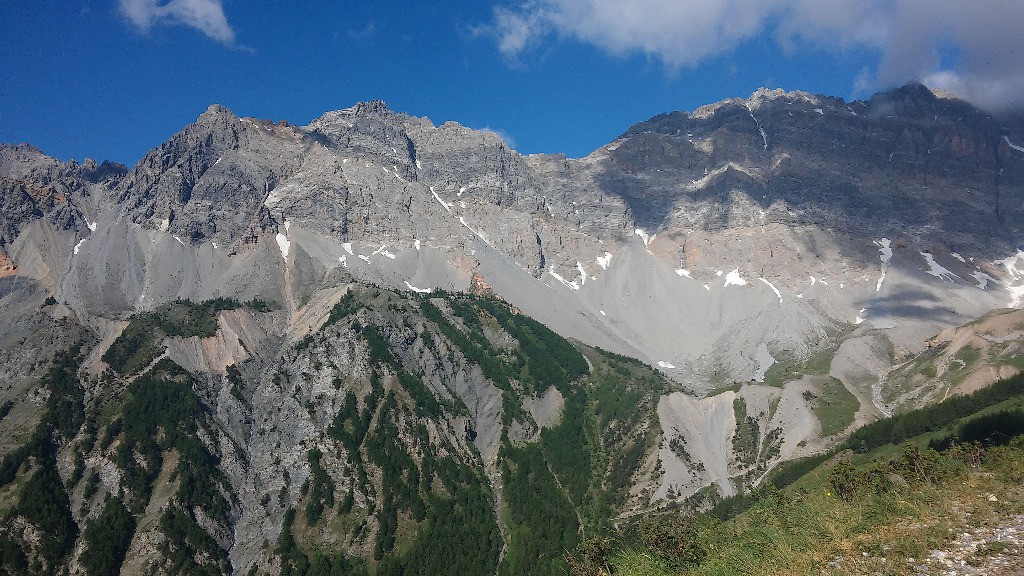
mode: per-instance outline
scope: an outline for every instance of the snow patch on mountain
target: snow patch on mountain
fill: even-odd
[[[880,259],[882,263],[881,268],[881,275],[876,284],[876,293],[880,291],[893,255],[890,238],[883,238],[875,242],[875,245],[879,247]]]
[[[437,201],[439,203],[450,213],[452,204],[444,202],[441,198],[436,192],[433,187],[429,187],[430,191],[434,197]]]
[[[1004,139],[1008,146],[1013,149],[1020,152],[1024,152],[1024,147],[1013,144],[1009,139],[1008,136],[1004,136]]]
[[[1024,284],[1017,286],[1006,286],[1011,295],[1011,300],[1008,304],[1008,307],[1015,308],[1021,305],[1024,300]]]
[[[645,246],[649,246],[650,242],[653,241],[657,234],[652,235],[648,235],[643,229],[638,228],[633,232],[637,235],[643,240]]]
[[[920,251],[919,254],[924,257],[930,268],[927,273],[943,280],[943,282],[955,282],[954,278],[962,280],[964,279],[962,278],[942,266],[936,262],[933,255],[927,252]]]
[[[278,244],[283,258],[287,260],[288,253],[290,248],[290,241],[284,233],[278,233],[276,236],[276,240]]]
[[[739,272],[738,268],[737,268],[727,274],[723,288],[732,285],[743,286],[747,284],[747,281],[742,278]]]
[[[1018,260],[1024,262],[1024,250],[1019,250],[1016,254],[1005,259],[996,261],[997,264],[1002,264],[1005,268],[1008,274],[1012,279],[1005,283],[1004,287],[1010,292],[1011,300],[1008,304],[1008,307],[1015,308],[1021,305],[1024,300],[1024,282],[1016,286],[1012,286],[1013,282],[1020,280],[1024,277],[1024,270],[1017,267]]]
[[[781,294],[779,290],[776,286],[766,279],[762,278],[757,279],[765,284],[774,292],[778,299],[780,304],[781,304],[783,300]]]
[[[371,256],[375,255],[380,254],[392,260],[396,259],[396,255],[390,251],[386,250],[387,244],[382,244],[380,248],[379,248],[371,254]]]
[[[748,113],[755,124],[763,140],[763,150],[767,152],[768,145],[766,133],[753,113],[748,103],[747,107]]]
[[[1016,265],[1018,259],[1024,261],[1024,250],[1016,252],[1018,253],[1002,260],[998,260],[993,263],[1000,264],[1006,269],[1008,274],[1014,279],[1017,279],[1024,275],[1024,270],[1019,270]]]
[[[867,308],[861,308],[859,311],[858,315],[856,316],[854,320],[854,324],[858,325],[864,322],[866,319],[864,316],[866,309]]]
[[[550,266],[548,270],[549,274],[561,283],[567,287],[573,290],[579,290],[580,288],[579,284],[574,281],[569,281],[557,273],[554,266]]]
[[[465,221],[464,217],[460,216],[459,219],[460,223],[486,244],[491,247],[491,244],[481,233],[474,229]]]
[[[407,287],[413,292],[427,294],[425,293],[430,293],[434,290],[428,288],[428,289],[419,288],[414,286],[408,281],[403,281]]]
[[[596,261],[603,271],[609,268],[612,255],[610,252],[605,252],[605,255],[596,257]]]

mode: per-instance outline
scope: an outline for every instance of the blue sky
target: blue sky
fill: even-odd
[[[617,136],[634,123],[669,110],[687,110],[728,97],[746,96],[760,86],[805,90],[851,98],[913,79],[960,92],[980,104],[1000,108],[1018,106],[1017,94],[1024,92],[1024,56],[1018,34],[1024,23],[1024,2],[991,0],[990,9],[963,13],[972,3],[949,0],[703,0],[531,0],[496,3],[451,1],[335,2],[239,0],[9,0],[0,7],[0,142],[28,142],[57,157],[110,159],[130,165],[196,117],[211,103],[219,103],[242,115],[304,124],[322,113],[368,99],[384,99],[393,110],[499,132],[520,153],[557,152],[580,157]]]

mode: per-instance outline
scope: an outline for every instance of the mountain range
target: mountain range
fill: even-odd
[[[1024,369],[1024,132],[954,97],[913,84],[858,101],[773,89],[643,121],[584,158],[518,154],[496,134],[396,113],[379,101],[327,113],[305,126],[241,117],[216,104],[130,168],[110,162],[61,162],[28,145],[0,145],[0,451],[1,565],[10,573],[377,573],[548,573],[564,568],[563,554],[582,538],[657,509],[698,510],[759,484],[779,462],[823,452],[864,423],[978,388]]]

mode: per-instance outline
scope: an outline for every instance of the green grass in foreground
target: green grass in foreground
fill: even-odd
[[[853,446],[863,450],[866,443],[876,445],[858,455],[850,450],[795,464],[785,471],[788,488],[778,489],[772,483],[745,497],[744,507],[694,516],[668,513],[620,528],[613,536],[586,540],[567,557],[572,574],[663,575],[888,574],[908,574],[930,551],[947,545],[954,536],[965,529],[962,510],[973,509],[972,522],[1003,518],[1024,512],[1024,437],[1008,434],[1020,418],[990,417],[996,409],[1003,410],[1022,399],[1013,393],[1021,382],[1010,378],[974,396],[930,409],[927,415],[956,413],[961,419],[923,427],[920,413],[877,427],[884,430],[922,430],[918,436],[895,435],[903,444],[878,443],[877,429]],[[951,430],[957,430],[958,438],[984,438],[982,443],[954,444],[941,452],[927,448],[929,441]],[[976,435],[978,427],[997,427],[1009,422],[1009,428]],[[998,495],[994,503],[987,496]]]
[[[711,518],[660,517],[645,522],[659,525],[657,531],[641,525],[616,544],[607,545],[604,557],[581,547],[571,561],[574,574],[598,574],[598,565],[606,565],[614,575],[747,575],[863,573],[858,569],[845,570],[828,566],[835,557],[851,558],[863,565],[883,554],[893,566],[877,571],[883,574],[901,574],[911,566],[910,559],[927,557],[929,551],[941,547],[960,531],[957,505],[973,506],[982,517],[987,494],[999,494],[999,504],[987,513],[1020,513],[1024,508],[1024,495],[1013,493],[1024,476],[1024,442],[1019,438],[1012,445],[987,449],[977,469],[965,462],[964,453],[937,452],[912,448],[892,459],[859,466],[839,464],[812,490],[789,491],[765,490],[751,508],[727,522]]]

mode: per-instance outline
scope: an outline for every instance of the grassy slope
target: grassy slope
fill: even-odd
[[[724,522],[709,515],[695,518],[663,517],[652,522],[658,529],[643,525],[619,532],[618,539],[596,553],[592,542],[576,550],[576,560],[581,574],[597,573],[599,564],[609,566],[614,574],[697,574],[706,575],[749,574],[912,574],[931,550],[946,547],[954,537],[980,524],[1004,523],[1015,514],[1024,513],[1024,437],[1018,437],[1008,446],[988,448],[976,466],[960,453],[932,453],[925,448],[931,440],[953,434],[963,422],[1002,410],[1024,408],[1024,396],[1012,395],[1006,399],[978,407],[961,418],[949,420],[898,445],[884,444],[859,455],[847,450],[815,466],[782,491],[770,487],[762,491],[747,510]],[[859,481],[854,492],[837,492],[835,466],[847,467]],[[981,551],[967,561],[983,563],[985,554]]]

